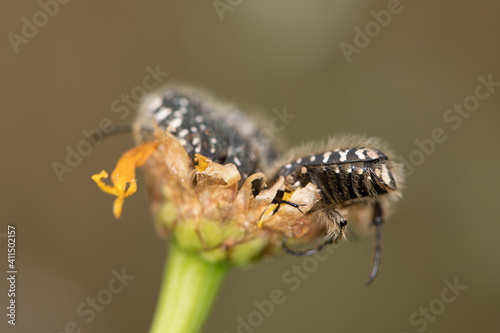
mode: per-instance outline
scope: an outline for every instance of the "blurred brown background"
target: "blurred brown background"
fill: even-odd
[[[246,109],[259,108],[271,120],[273,107],[297,115],[281,133],[290,145],[323,138],[338,132],[354,132],[383,137],[406,160],[418,148],[414,141],[430,138],[433,130],[440,127],[448,137],[408,178],[405,196],[383,229],[383,255],[380,275],[371,287],[363,286],[372,258],[372,239],[346,242],[292,292],[281,276],[301,259],[285,256],[247,270],[233,271],[229,276],[204,332],[237,332],[237,317],[247,318],[256,309],[253,302],[268,299],[272,289],[283,289],[286,299],[254,332],[471,332],[498,332],[499,286],[499,192],[500,86],[455,130],[443,118],[446,110],[474,95],[479,75],[500,82],[500,4],[496,1],[403,1],[391,19],[348,63],[339,45],[343,42],[354,45],[355,29],[375,20],[370,11],[387,10],[388,1],[281,1],[240,1],[219,16],[212,2],[186,3],[179,1],[72,1],[59,7],[59,11],[15,52],[7,34],[22,35],[24,15],[30,22],[41,8],[35,1],[3,1],[1,13],[1,122],[1,237],[5,237],[7,223],[17,225],[18,295],[17,324],[14,328],[6,324],[7,283],[0,283],[2,303],[1,332],[63,332],[67,322],[75,321],[84,332],[147,332],[152,317],[165,256],[165,244],[153,232],[144,187],[125,204],[123,217],[117,222],[111,215],[112,197],[99,191],[89,177],[104,168],[111,171],[118,157],[133,144],[129,135],[104,141],[59,181],[51,166],[54,161],[65,163],[67,145],[74,149],[84,138],[82,131],[96,129],[103,118],[122,123],[110,104],[142,83],[148,65],[170,73],[165,83],[175,80],[206,88],[220,97],[234,102]],[[113,268],[137,277],[87,324],[75,309],[108,285]],[[452,282],[455,277],[468,288],[444,309],[438,307],[445,278]],[[433,321],[411,325],[408,317],[431,304],[439,314]],[[0,238],[2,270],[6,270],[6,238]]]

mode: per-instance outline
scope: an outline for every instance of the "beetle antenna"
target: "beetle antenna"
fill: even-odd
[[[133,132],[132,131],[132,123],[124,123],[122,124],[118,124],[114,125],[114,127],[111,131],[107,133],[103,133],[103,138],[107,138],[113,136],[121,134],[125,134]]]

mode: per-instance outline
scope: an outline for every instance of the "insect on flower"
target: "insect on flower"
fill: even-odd
[[[155,213],[169,223],[162,223],[166,233],[186,232],[182,226],[189,225],[199,239],[186,246],[202,251],[212,259],[214,248],[218,251],[216,257],[231,260],[237,246],[258,240],[259,248],[255,255],[260,256],[280,245],[286,253],[298,256],[315,254],[327,245],[338,242],[352,222],[363,227],[373,225],[376,230],[376,245],[373,266],[368,282],[372,282],[377,273],[380,259],[380,227],[392,202],[399,198],[402,179],[400,168],[389,151],[379,140],[350,135],[330,139],[325,144],[302,146],[278,157],[278,149],[261,138],[259,124],[229,104],[222,103],[205,94],[187,87],[179,86],[173,88],[165,88],[152,94],[143,102],[136,119],[131,127],[117,127],[117,131],[132,130],[139,146],[124,154],[112,176],[113,186],[105,185],[101,179],[108,176],[104,171],[93,177],[101,189],[118,197],[115,202],[115,216],[120,216],[123,199],[136,191],[133,169],[144,164]],[[291,249],[286,240],[298,240],[305,244],[323,236],[322,243],[308,250]],[[235,231],[233,235],[222,230],[209,237],[202,230],[207,230],[206,221],[224,221],[216,227]],[[167,213],[160,209],[165,201],[172,202]]]

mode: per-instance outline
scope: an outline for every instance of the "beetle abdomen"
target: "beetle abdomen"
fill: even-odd
[[[338,149],[319,154],[312,155],[300,158],[294,162],[285,165],[278,171],[278,175],[285,177],[287,190],[292,190],[299,186],[304,186],[311,181],[322,191],[325,200],[329,201],[333,204],[355,199],[361,199],[369,197],[375,197],[396,190],[396,182],[392,168],[392,163],[384,153],[376,149],[368,147]]]

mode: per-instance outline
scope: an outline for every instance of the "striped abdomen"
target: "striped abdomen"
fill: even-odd
[[[396,183],[392,168],[393,164],[384,153],[376,149],[368,147],[359,147],[355,148],[338,149],[301,158],[280,168],[277,176],[284,176],[287,191],[292,191],[299,186],[303,187],[311,182],[321,190],[324,200],[333,204],[355,199],[361,199],[385,194],[396,190]]]

